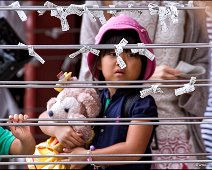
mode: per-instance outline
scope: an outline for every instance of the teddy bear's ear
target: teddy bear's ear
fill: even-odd
[[[86,110],[86,113],[88,118],[92,118],[97,117],[100,111],[101,106],[100,102],[101,101],[97,99],[99,98],[94,98],[94,97],[87,93],[82,93],[78,96],[77,100],[81,102],[84,106]]]
[[[53,105],[57,102],[57,98],[53,97],[55,98],[51,98],[47,103],[47,111],[50,110]]]

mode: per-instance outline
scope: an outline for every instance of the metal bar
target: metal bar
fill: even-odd
[[[208,124],[212,124],[212,121],[204,121],[202,122],[123,122],[105,123],[78,123],[80,122],[74,123],[73,122],[67,123],[52,123],[54,122],[48,123],[0,123],[0,126],[71,126],[69,125],[76,126],[84,126],[89,125],[94,126],[106,126],[110,125],[114,126],[127,125],[190,125]]]
[[[67,81],[63,82],[57,81],[0,81],[0,84],[33,84],[114,84],[131,83],[135,84],[144,83],[186,83],[190,81],[190,79],[185,80],[185,79],[181,80],[145,80],[127,81]],[[212,82],[212,80],[210,79],[197,79],[196,82]]]
[[[65,161],[57,162],[0,162],[0,165],[41,165],[52,164],[50,165],[62,164],[66,165],[71,164],[102,164],[106,165],[111,164],[143,164],[160,163],[208,163],[212,162],[212,160],[165,160],[161,161],[88,161],[73,161],[63,162]]]
[[[154,156],[208,156],[212,155],[212,153],[194,153],[190,154],[92,154],[92,157],[126,157],[130,156],[134,157],[143,156],[149,157]],[[82,157],[86,157],[89,155],[85,154],[56,154],[54,155],[0,155],[0,158],[35,158],[52,157]]]
[[[144,46],[140,47],[136,44],[128,44],[125,46],[123,46],[123,49],[138,49],[157,48],[157,49],[164,48],[211,48],[212,46],[212,44],[210,43],[179,43],[177,44],[145,44]],[[99,49],[115,49],[115,46],[113,46],[117,44],[100,44],[96,45],[92,44],[74,45],[67,45],[63,44],[65,45],[33,45],[31,46],[35,49],[73,49],[80,49],[84,47],[84,46],[88,46],[92,48]],[[27,44],[26,46],[12,45],[0,45],[0,49],[28,49]]]
[[[88,9],[92,11],[92,10],[99,11],[104,10],[102,11],[107,10],[148,10],[150,9],[146,6],[141,6],[133,7],[129,8],[128,6],[119,6],[113,7],[103,6],[99,6],[99,8],[90,6],[86,6]],[[0,10],[3,11],[7,10],[11,11],[18,10],[31,11],[46,10],[44,11],[56,10],[56,7],[48,8],[49,7],[39,6],[22,6],[19,8],[12,8],[8,6],[0,6]],[[204,10],[207,8],[205,7],[186,7],[186,6],[184,7],[176,6],[178,10]],[[69,7],[67,6],[61,6],[65,9]]]
[[[133,89],[134,88],[138,89],[145,88],[149,88],[152,86],[150,85],[118,85],[86,85],[69,85],[61,85],[60,88],[129,88]],[[54,85],[0,85],[0,88],[58,88],[58,86]],[[170,88],[174,87],[176,88],[185,86],[182,84],[178,84],[180,85],[158,85],[158,87],[165,88]],[[208,87],[212,86],[212,84],[195,84],[195,87]]]
[[[44,118],[37,118],[39,119],[34,118],[30,118],[26,120],[26,122],[49,121],[98,121],[96,122],[101,121],[117,121],[117,118],[80,118],[72,119],[74,118],[70,119],[60,119],[62,118],[58,119]],[[212,116],[208,116],[204,117],[178,117],[162,118],[151,118],[153,117],[147,118],[118,118],[119,121],[130,121],[135,120],[133,121],[138,120],[197,120],[208,119],[212,119]],[[0,122],[7,122],[10,120],[8,119],[0,119]]]

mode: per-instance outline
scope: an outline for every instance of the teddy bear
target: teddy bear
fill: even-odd
[[[51,98],[47,103],[47,112],[49,116],[52,120],[57,119],[70,119],[89,118],[93,118],[97,117],[100,111],[101,107],[100,99],[96,90],[92,88],[86,88],[86,85],[85,88],[69,88],[59,89],[60,93],[55,97]],[[45,142],[43,142],[37,145],[36,146],[34,155],[53,155],[60,154],[63,150],[63,148],[55,137],[51,137]],[[94,133],[90,126],[87,125],[83,126],[75,126],[74,124],[73,129],[78,133],[82,133],[87,144],[94,138]],[[45,165],[28,165],[28,169],[69,169],[70,165],[56,164],[54,165],[46,163]],[[29,162],[57,162],[62,161],[63,158],[59,157],[51,157],[47,158],[27,158],[26,161]],[[82,121],[76,120],[78,121],[69,121],[70,123],[74,123],[78,122],[82,123],[87,121]]]
[[[97,117],[100,111],[100,106],[101,106],[100,102],[99,97],[95,89],[91,88],[64,88],[58,95],[57,97],[53,98],[50,99],[47,103],[47,112],[50,118],[54,119],[58,119],[62,118],[63,119],[67,118],[70,119],[89,118],[93,118]],[[72,126],[75,131],[79,133],[82,133],[85,140],[86,141],[90,141],[93,136],[92,133],[91,126]],[[86,121],[68,121],[71,123],[81,122],[81,123]]]

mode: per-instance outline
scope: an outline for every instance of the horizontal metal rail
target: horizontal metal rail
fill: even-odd
[[[117,121],[117,120],[121,122],[122,121],[127,121],[144,120],[194,120],[211,119],[212,121],[212,116],[207,116],[205,117],[174,117],[166,118],[168,117],[164,118],[151,118],[153,117],[147,118],[77,118],[73,119],[75,118],[64,119],[60,118],[61,119],[42,118],[30,118],[26,120],[26,122],[30,122],[45,121],[89,121],[87,122],[92,121],[98,121],[96,122],[102,121],[106,121],[104,122],[111,121]],[[10,120],[8,119],[0,119],[0,122],[7,122]]]
[[[146,157],[159,156],[163,156],[167,157],[172,156],[208,156],[212,155],[212,153],[194,153],[190,154],[92,154],[92,157],[130,157],[128,156],[135,157],[140,157],[144,156]],[[61,158],[66,157],[86,157],[89,155],[85,154],[56,154],[54,155],[0,155],[0,158],[32,158],[55,157],[63,157]]]
[[[212,43],[179,43],[175,44],[144,44],[144,46],[139,46],[136,44],[128,44],[125,46],[123,46],[123,49],[140,49],[155,48],[159,49],[168,48],[210,48],[212,47]],[[92,44],[74,45],[68,45],[65,44],[61,45],[32,45],[33,49],[56,49],[60,50],[67,49],[80,49],[84,47],[84,46],[88,46],[95,49],[115,49],[117,44],[100,44],[96,45]],[[26,49],[24,50],[28,49],[27,44],[26,46],[12,45],[0,45],[0,49]]]
[[[149,88],[152,86],[150,85],[85,85],[61,85],[60,88],[130,88],[132,89]],[[25,85],[7,85],[3,84],[5,85],[0,85],[0,88],[58,88],[58,86],[54,85],[27,85],[29,84]],[[158,85],[158,87],[165,88],[174,88],[182,87],[185,85],[181,84],[176,84],[178,85]],[[212,84],[196,84],[193,86],[198,87],[208,87],[212,86]]]
[[[59,84],[121,84],[126,83],[130,84],[149,83],[186,83],[190,81],[190,79],[184,79],[182,80],[145,80],[127,81],[67,81],[63,82],[57,81],[0,81],[0,84],[16,84],[14,85],[23,84],[54,84],[52,85]],[[210,79],[197,79],[196,82],[212,82],[212,80]]]
[[[144,164],[161,163],[197,163],[211,163],[212,161],[212,160],[163,160],[161,161],[88,161],[72,161],[50,162],[0,162],[0,165],[41,165],[52,164],[50,165],[62,164],[66,165],[73,164],[100,164],[104,165],[113,164]]]
[[[94,126],[112,126],[129,125],[191,125],[208,124],[212,124],[212,119],[211,121],[195,122],[168,122],[170,121],[164,122],[123,122],[105,123],[81,123],[77,122],[77,123],[72,122],[68,123],[52,123],[54,122],[46,123],[0,123],[0,126],[71,126],[69,125],[76,126],[84,126],[89,125]]]
[[[101,10],[105,11],[103,10],[148,10],[150,9],[146,6],[129,7],[125,5],[126,6],[118,6],[118,5],[114,7],[102,6],[97,7],[89,6],[85,6],[90,10],[101,11]],[[52,10],[56,10],[56,7],[52,7],[50,8],[42,6],[22,6],[19,8],[12,8],[8,6],[0,6],[0,11],[4,11],[7,10],[11,11],[16,10],[33,11],[43,10],[48,11]],[[184,7],[176,6],[178,10],[204,10],[207,8],[205,7],[190,7],[186,6]],[[63,7],[65,9],[69,7],[67,6],[60,6]]]

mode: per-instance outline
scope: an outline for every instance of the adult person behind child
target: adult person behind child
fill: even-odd
[[[154,43],[207,43],[208,39],[205,21],[205,10],[179,10],[178,23],[174,24],[168,24],[168,31],[166,32],[161,31],[160,22],[157,15],[150,15],[149,10],[143,10],[141,16],[137,17],[132,13],[127,11],[121,12],[133,17],[148,30],[150,38]],[[203,153],[205,152],[204,146],[201,138],[199,125],[160,125],[157,129],[158,150],[153,150],[153,153],[164,154],[180,154]],[[172,80],[183,79],[176,76],[181,72],[175,68],[179,62],[183,61],[193,65],[198,65],[203,67],[207,70],[206,73],[196,78],[203,79],[208,77],[208,67],[209,63],[208,50],[207,48],[201,48],[197,49],[193,48],[189,49],[185,48],[169,48],[165,49],[153,49],[157,58],[157,65],[155,73],[151,78],[153,80]],[[159,118],[184,117],[204,116],[204,114],[207,102],[208,89],[205,87],[198,87],[194,92],[177,97],[174,94],[174,89],[162,89],[165,93],[164,95],[154,96],[158,107]],[[101,25],[99,21],[92,23],[86,13],[83,17],[81,29],[81,36],[80,40],[81,44],[94,44],[96,35]],[[198,168],[195,163],[158,163],[154,164],[153,168],[158,169],[193,169]],[[86,55],[83,54],[79,79],[82,80],[91,80],[92,76],[88,68],[87,63]],[[179,157],[181,156],[164,157],[158,156],[152,158],[155,160],[186,160],[205,159],[205,157],[185,156]],[[87,6],[99,4],[99,6],[112,4],[115,5],[127,5],[129,1],[85,1]],[[135,7],[140,6],[146,6],[151,2],[143,1],[130,1]],[[163,1],[151,1],[152,4],[162,5]]]

